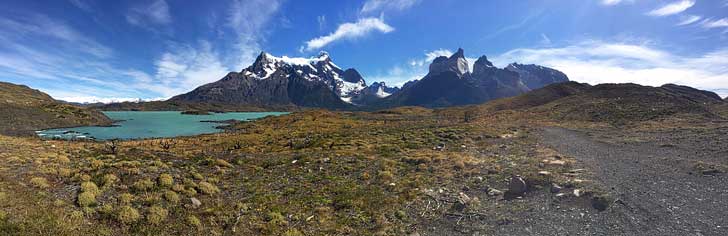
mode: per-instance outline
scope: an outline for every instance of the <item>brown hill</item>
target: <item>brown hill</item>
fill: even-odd
[[[716,94],[688,87],[669,84],[658,87],[643,86],[635,84],[601,84],[589,87],[580,92],[575,93],[534,108],[533,111],[544,113],[550,118],[563,121],[581,121],[604,122],[619,125],[628,123],[663,119],[673,117],[687,117],[703,119],[719,119],[720,115],[714,112],[714,108],[724,103]]]
[[[89,125],[103,125],[110,124],[111,120],[102,113],[95,110],[86,109],[56,101],[48,95],[42,92],[30,88],[26,86],[9,83],[0,82],[0,134],[7,135],[27,135],[36,130],[58,127],[65,127]]]

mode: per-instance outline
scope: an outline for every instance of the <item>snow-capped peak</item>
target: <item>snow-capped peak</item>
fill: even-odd
[[[270,78],[273,74],[280,73],[288,77],[302,78],[309,81],[319,81],[324,83],[344,101],[350,102],[352,97],[357,95],[360,91],[366,87],[365,81],[361,77],[355,70],[351,69],[345,71],[332,62],[331,58],[327,52],[323,51],[317,56],[308,58],[283,56],[277,57],[265,52],[261,53],[253,64],[241,72],[247,77],[261,80]]]

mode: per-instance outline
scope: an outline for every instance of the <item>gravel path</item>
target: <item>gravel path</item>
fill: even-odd
[[[596,227],[612,232],[589,232],[585,234],[630,235],[728,235],[728,176],[721,174],[713,176],[705,176],[694,169],[696,161],[693,156],[705,156],[710,147],[695,146],[691,147],[662,146],[656,143],[623,144],[617,145],[598,141],[583,133],[560,128],[544,128],[541,139],[543,143],[554,148],[564,155],[575,157],[587,168],[593,172],[595,181],[604,186],[617,200],[609,210],[599,213],[602,221],[597,223],[603,227]],[[728,157],[713,157],[723,160]],[[586,232],[572,232],[580,235]]]

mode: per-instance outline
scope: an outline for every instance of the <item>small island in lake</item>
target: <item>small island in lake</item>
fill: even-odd
[[[181,114],[186,115],[211,115],[211,113],[207,111],[199,110],[189,110],[181,112]]]

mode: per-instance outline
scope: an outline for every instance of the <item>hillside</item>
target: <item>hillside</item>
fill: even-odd
[[[55,100],[45,93],[30,88],[26,86],[0,82],[0,121],[0,134],[9,135],[25,135],[32,134],[32,131],[56,127],[64,127],[88,125],[106,125],[112,122],[100,112],[71,105],[62,103]]]
[[[622,125],[635,122],[654,121],[670,118],[685,118],[709,120],[720,119],[726,116],[727,103],[714,93],[680,85],[668,84],[658,87],[645,86],[634,84],[601,84],[593,86],[572,82],[554,84],[514,97],[501,99],[478,106],[482,113],[510,110],[518,110],[527,111],[528,119],[540,119],[545,118],[560,122],[571,121],[598,122],[614,125]]]

